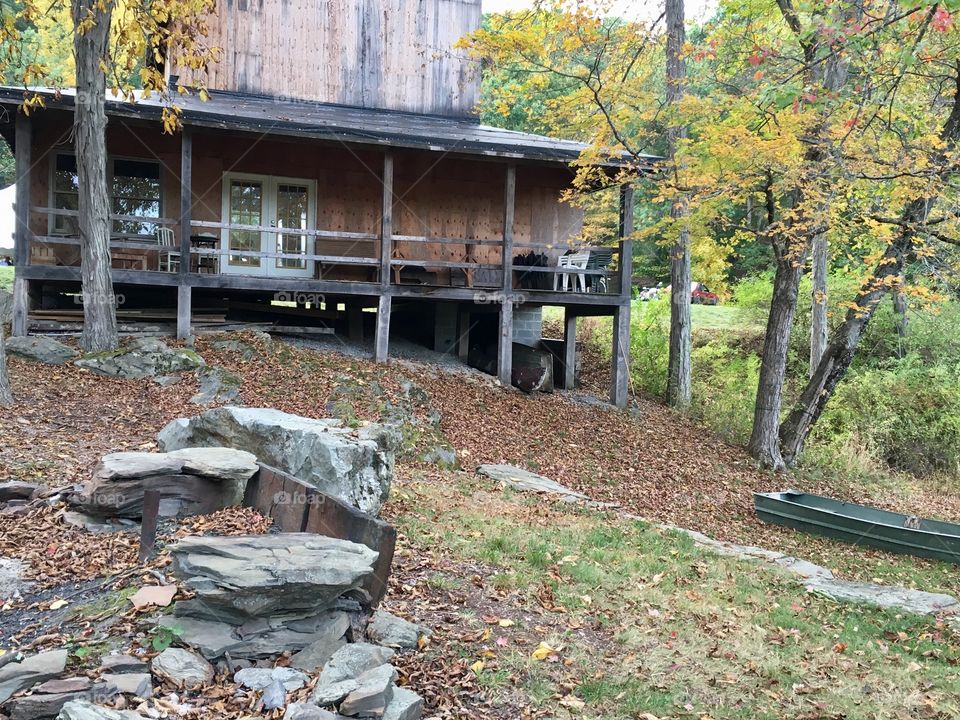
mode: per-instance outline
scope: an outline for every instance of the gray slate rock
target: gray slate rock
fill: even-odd
[[[214,668],[205,659],[194,653],[180,648],[168,648],[152,659],[151,670],[158,678],[169,681],[178,686],[193,688],[208,684],[214,678]]]
[[[106,683],[116,688],[119,693],[134,696],[145,699],[149,698],[153,696],[153,687],[151,674],[147,672],[138,672],[134,673],[106,673],[100,677]]]
[[[243,379],[225,368],[213,366],[207,366],[198,371],[197,375],[198,381],[198,392],[190,399],[193,404],[203,405],[232,403],[238,400]]]
[[[75,700],[65,704],[57,717],[58,720],[145,720],[144,716],[133,711],[123,710],[116,710],[99,706],[84,700]]]
[[[423,710],[423,700],[418,694],[403,687],[395,687],[393,691],[393,699],[387,707],[382,720],[420,720]]]
[[[29,585],[22,579],[25,568],[24,563],[19,559],[0,556],[0,600],[16,597]]]
[[[824,578],[815,578],[805,586],[809,592],[825,596],[839,602],[870,605],[876,607],[899,610],[917,614],[931,615],[945,612],[954,612],[960,609],[957,599],[949,595],[938,593],[932,593],[900,587],[888,586]]]
[[[588,500],[587,496],[564,486],[546,477],[509,464],[485,464],[478,467],[478,472],[511,488],[520,491],[556,495],[565,499]]]
[[[274,668],[247,668],[237,671],[234,675],[234,682],[248,689],[263,690],[274,682],[280,682],[286,692],[290,692],[302,688],[308,680],[308,676],[300,671],[287,667],[278,667]]]
[[[350,626],[349,616],[345,613],[339,613],[334,616],[334,621],[316,629],[317,639],[292,656],[290,660],[290,665],[295,668],[309,672],[313,672],[323,667],[337,650],[347,643],[345,635]]]
[[[87,678],[72,678],[67,680],[57,681],[49,681],[32,690],[32,694],[15,698],[9,701],[6,708],[11,720],[45,720],[56,717],[66,703],[76,700],[84,700],[92,702],[106,702],[117,694],[117,689],[108,683],[101,682],[93,685]]]
[[[273,710],[284,707],[286,703],[286,694],[283,684],[278,680],[273,680],[270,684],[264,691],[260,700],[260,706],[265,710]]]
[[[278,613],[293,614],[316,614],[334,606],[339,596],[350,593],[357,595],[372,572],[378,553],[358,543],[307,533],[283,533],[268,535],[221,537],[187,537],[170,547],[174,560],[174,572],[196,596],[189,608],[203,608],[209,618],[237,624],[253,618],[264,618]]]
[[[27,336],[23,337],[8,337],[5,344],[6,353],[41,363],[57,365],[66,363],[74,359],[79,354],[74,349],[49,337],[43,336]]]
[[[148,671],[148,666],[146,662],[130,655],[122,654],[109,654],[101,657],[101,663],[100,667],[102,671],[118,674],[125,673],[142,673]]]
[[[263,408],[242,408],[230,406],[209,410],[199,416],[175,420],[162,429],[157,438],[160,449],[170,451],[186,447],[213,446],[241,448],[253,452],[261,462],[284,471],[328,494],[337,497],[367,513],[376,515],[388,497],[394,469],[394,449],[398,441],[397,432],[386,427],[373,425],[356,430],[346,427],[338,420],[317,420]]]
[[[33,691],[39,693],[53,694],[60,693],[80,692],[88,689],[93,685],[92,681],[86,677],[73,677],[75,678],[54,679],[46,681],[35,687]]]
[[[88,532],[95,533],[133,532],[140,533],[140,524],[131,518],[106,518],[92,515],[78,511],[72,510],[63,512],[62,518],[65,523],[82,529]]]
[[[375,612],[371,622],[367,628],[367,636],[374,643],[390,647],[411,648],[416,648],[421,634],[425,634],[423,629],[418,625],[401,618],[381,609]]]
[[[322,671],[318,684],[330,684],[355,678],[365,672],[372,669],[388,663],[395,653],[390,649],[366,643],[350,643],[339,649],[332,657]]]
[[[373,717],[382,717],[393,698],[394,690],[394,683],[397,678],[397,671],[390,665],[383,665],[366,672],[355,678],[358,685],[357,689],[353,690],[344,698],[339,707],[340,714],[350,716]]]
[[[202,358],[193,350],[178,348],[171,348],[157,338],[137,338],[118,351],[85,355],[73,362],[76,366],[90,370],[98,374],[130,379],[161,376],[176,373],[196,370],[205,364]]]
[[[29,500],[32,496],[39,486],[34,484],[20,481],[9,481],[0,483],[0,504],[12,500]]]
[[[283,720],[337,720],[337,716],[330,712],[312,704],[300,703],[293,703],[286,708]]]
[[[64,671],[68,654],[66,650],[54,650],[27,657],[20,662],[12,662],[0,667],[0,704],[6,701],[15,693],[39,683],[61,675]]]
[[[246,483],[259,469],[256,456],[247,451],[222,447],[197,447],[177,450],[167,454],[182,461],[181,473],[224,480],[233,480]]]

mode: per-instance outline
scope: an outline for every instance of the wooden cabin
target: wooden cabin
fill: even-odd
[[[578,143],[483,126],[473,115],[479,81],[477,68],[453,49],[457,39],[480,25],[480,0],[220,0],[210,42],[224,49],[220,61],[199,78],[170,69],[171,84],[206,83],[211,95],[205,103],[194,93],[179,97],[184,131],[173,135],[162,133],[159,100],[108,101],[107,171],[112,197],[112,260],[114,288],[127,314],[142,308],[168,308],[179,337],[189,337],[212,307],[234,321],[283,312],[360,337],[368,324],[378,362],[388,358],[390,335],[408,335],[496,372],[504,383],[514,380],[515,343],[537,346],[540,310],[545,304],[565,307],[566,335],[559,353],[559,386],[573,386],[576,317],[612,315],[615,323],[611,401],[626,404],[629,331],[632,192],[621,188],[621,232],[602,247],[580,247],[581,212],[560,199],[573,178],[569,165],[584,148]],[[73,95],[44,89],[46,108],[27,117],[17,111],[23,89],[0,87],[0,130],[15,149],[18,176],[14,334],[24,334],[46,314],[75,305],[80,280],[76,173],[71,134]]]

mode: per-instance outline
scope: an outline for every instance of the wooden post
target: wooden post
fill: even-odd
[[[633,189],[629,184],[621,187],[620,204],[620,274],[621,290],[620,305],[614,310],[613,327],[610,402],[619,408],[627,407],[629,377],[630,330],[632,283],[632,242],[629,238],[633,231],[633,217],[634,205]]]
[[[512,292],[512,274],[515,206],[516,182],[516,168],[515,164],[509,164],[506,171],[502,258],[503,268],[502,288],[506,296]]]
[[[513,303],[509,297],[505,297],[500,307],[500,327],[498,347],[498,377],[502,385],[509,387],[512,383],[513,307]]]
[[[388,294],[383,294],[379,298],[377,317],[374,360],[377,362],[385,362],[388,358],[390,323],[390,318],[392,302],[392,297]]]
[[[177,324],[177,339],[187,339],[191,333],[191,310],[192,296],[188,273],[190,268],[192,197],[192,135],[189,128],[184,127],[181,133],[180,211],[179,231],[180,235],[180,251]]]
[[[160,494],[159,490],[144,490],[139,553],[138,558],[140,563],[144,563],[153,553],[155,546],[159,512]]]
[[[570,307],[565,308],[565,317],[563,353],[564,376],[563,381],[563,387],[567,390],[575,389],[576,358],[576,339],[577,317]]]
[[[458,346],[457,351],[459,359],[463,362],[467,363],[469,352],[469,343],[470,323],[471,315],[469,310],[460,310],[459,314],[458,329]]]
[[[27,323],[29,296],[27,281],[22,276],[22,271],[29,265],[31,233],[29,225],[30,219],[31,145],[31,123],[28,117],[18,111],[15,122],[15,167],[16,171],[15,210],[15,276],[13,292],[12,317],[12,336],[25,336],[27,332]]]
[[[380,285],[385,288],[389,286],[392,254],[393,208],[393,185],[394,165],[392,152],[388,151],[384,155],[382,208],[381,231],[380,260]]]

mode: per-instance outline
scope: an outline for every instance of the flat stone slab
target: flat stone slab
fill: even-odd
[[[932,593],[906,588],[823,578],[812,580],[806,587],[809,592],[827,597],[838,602],[869,605],[887,609],[894,609],[922,615],[932,615],[946,612],[953,613],[960,609],[957,599],[949,595],[938,593]]]
[[[356,679],[357,687],[344,698],[339,707],[340,714],[349,716],[382,717],[393,698],[394,684],[397,678],[397,671],[390,665],[383,665],[359,675]]]
[[[290,667],[277,667],[275,668],[245,668],[237,671],[234,675],[234,682],[248,689],[264,690],[275,682],[279,682],[287,693],[304,687],[309,677],[304,673]]]
[[[338,716],[313,704],[303,703],[291,703],[286,709],[283,720],[338,720]]]
[[[126,347],[114,352],[98,353],[86,355],[74,361],[75,365],[99,374],[131,379],[160,376],[175,373],[195,370],[205,365],[203,360],[195,351],[181,348],[171,348],[157,338],[137,338],[128,343]]]
[[[367,636],[373,642],[380,645],[410,649],[417,647],[420,635],[425,634],[424,629],[420,626],[381,609],[375,612],[371,621],[367,628]]]
[[[116,710],[96,705],[87,701],[77,700],[65,704],[57,717],[58,720],[145,720],[144,716],[130,710]]]
[[[20,481],[9,481],[0,483],[0,504],[12,500],[29,500],[32,496],[39,486],[34,484]]]
[[[499,482],[515,490],[521,491],[555,495],[570,499],[589,500],[587,496],[564,486],[546,477],[509,464],[484,464],[477,467],[477,472]]]
[[[387,707],[383,716],[382,720],[420,720],[423,710],[423,700],[417,693],[402,687],[395,687],[393,690],[393,698]]]
[[[278,533],[280,534],[225,537],[186,537],[170,547],[174,560],[174,573],[196,596],[189,607],[197,610],[204,609],[206,618],[240,625],[250,619],[268,617],[278,614],[316,614],[332,608],[342,595],[364,596],[362,589],[372,573],[378,554],[364,545],[309,533]],[[180,613],[179,603],[177,613],[197,616],[195,612]]]
[[[194,653],[180,648],[168,648],[151,660],[151,671],[158,677],[171,682],[178,686],[193,688],[208,684],[214,679],[214,668],[205,659]]]
[[[6,350],[9,354],[38,362],[57,365],[66,363],[74,359],[78,354],[76,350],[52,338],[44,336],[25,336],[23,337],[8,337],[5,344]]]
[[[26,657],[20,662],[11,662],[0,668],[0,704],[6,701],[16,692],[31,687],[35,684],[60,676],[64,672],[68,654],[67,650],[55,650]]]

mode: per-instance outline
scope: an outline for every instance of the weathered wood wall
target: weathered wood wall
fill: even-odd
[[[317,185],[316,229],[379,234],[381,217],[383,150],[325,142],[258,137],[205,130],[194,130],[192,220],[221,221],[223,173],[231,172],[281,176],[314,180]],[[503,228],[505,163],[448,156],[439,159],[436,153],[404,150],[395,152],[393,233],[400,235],[491,241],[497,244],[475,246],[472,259],[479,263],[499,263]],[[582,228],[582,212],[560,201],[560,195],[570,181],[570,171],[562,166],[520,165],[517,170],[514,243],[516,255],[528,253],[532,244],[555,259]],[[108,127],[107,149],[112,156],[160,160],[163,190],[161,215],[175,220],[179,214],[179,136],[162,135],[156,126],[112,120]],[[57,151],[72,152],[69,114],[39,114],[35,119],[31,197],[33,206],[48,206],[51,156]],[[398,254],[407,259],[464,261],[465,245],[397,241]],[[379,256],[378,243],[346,241],[355,252],[342,253],[362,257]],[[46,235],[46,217],[34,214],[31,223],[33,232]]]
[[[217,0],[217,15],[210,20],[209,44],[222,50],[220,61],[210,66],[205,74],[196,76],[184,69],[174,69],[186,83],[206,82],[209,88],[368,107],[459,116],[472,115],[479,91],[479,67],[454,46],[458,39],[481,26],[481,0]]]

